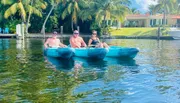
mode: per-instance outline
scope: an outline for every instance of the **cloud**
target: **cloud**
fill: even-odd
[[[143,11],[148,11],[149,9],[148,10],[149,5],[154,4],[152,5],[156,5],[157,4],[157,0],[135,0],[136,2],[140,7],[140,9],[143,9]]]

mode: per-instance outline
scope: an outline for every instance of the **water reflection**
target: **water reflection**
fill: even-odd
[[[51,57],[45,57],[45,61],[46,59],[52,67],[56,67],[56,69],[72,69],[76,64],[80,64],[84,67],[87,68],[91,68],[95,67],[100,68],[105,68],[109,66],[110,65],[114,65],[129,66],[137,66],[136,61],[134,59],[130,59],[114,58],[108,58],[108,57],[103,60],[97,60],[85,58],[74,57],[70,59],[55,58]]]
[[[10,46],[10,40],[8,39],[0,39],[0,50],[7,50]]]
[[[67,59],[57,58],[49,57],[45,57],[46,62],[50,63],[47,65],[52,68],[54,68],[54,67],[59,70],[66,69],[68,70],[73,68],[74,66],[74,60],[72,59]]]

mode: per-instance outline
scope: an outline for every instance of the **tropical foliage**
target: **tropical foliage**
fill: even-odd
[[[139,11],[135,9],[130,9],[131,4],[130,0],[0,0],[0,23],[1,27],[0,28],[10,27],[10,24],[12,28],[10,28],[11,32],[15,32],[15,26],[16,24],[24,22],[26,25],[26,33],[31,32],[40,32],[45,33],[45,31],[48,32],[52,32],[53,30],[54,29],[59,30],[61,25],[64,29],[64,32],[72,32],[72,30],[77,29],[77,26],[80,26],[82,32],[89,32],[92,30],[90,29],[95,29],[99,31],[100,32],[105,33],[108,27],[107,24],[108,24],[112,25],[115,21],[117,26],[120,25],[120,22],[124,22],[125,18],[126,15],[131,13],[135,14],[139,14]],[[180,6],[179,5],[180,1],[178,0],[158,0],[158,4],[150,7],[150,12],[154,13],[162,13],[164,14],[164,18],[165,20],[167,14],[175,14],[179,13]]]
[[[149,7],[151,12],[154,14],[157,13],[163,13],[164,17],[163,18],[163,25],[167,24],[166,23],[166,18],[167,14],[178,14],[179,10],[179,5],[180,1],[178,0],[158,0],[158,4],[156,5],[152,5]]]

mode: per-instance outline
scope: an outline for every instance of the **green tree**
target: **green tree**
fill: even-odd
[[[42,9],[46,9],[47,4],[45,4],[47,3],[43,1],[45,0],[30,0],[27,6],[28,10],[28,15],[29,13],[28,18],[26,24],[26,29],[25,33],[28,34],[28,31],[30,19],[32,14],[35,14],[41,17],[42,17],[42,11],[41,13]]]
[[[23,22],[26,22],[26,33],[28,33],[28,27],[31,16],[31,14],[34,14],[38,16],[42,17],[41,10],[41,9],[45,9],[46,7],[46,3],[42,0],[1,0],[1,3],[4,5],[11,6],[5,11],[4,16],[5,20],[6,19],[10,17],[11,15],[20,14],[21,17]],[[27,19],[26,18],[27,12],[29,15]]]
[[[132,14],[140,14],[140,12],[141,11],[137,10],[137,8],[132,8],[131,10]]]
[[[170,12],[173,8],[173,3],[177,2],[175,1],[177,0],[158,0],[158,4],[156,5],[155,6],[153,12],[155,13],[161,11],[163,12],[163,25],[166,25],[166,16],[169,12],[170,14]]]
[[[102,24],[101,27],[102,29],[103,27],[103,35],[106,31],[105,27],[107,26],[106,24],[106,20],[109,19],[115,20],[122,21],[125,19],[126,13],[127,15],[130,11],[128,7],[127,7],[130,3],[130,1],[128,0],[93,0],[95,1],[94,4],[94,8],[93,6],[95,17],[96,23],[97,21],[99,25]],[[100,22],[104,21],[103,22],[103,23]]]
[[[80,13],[81,9],[83,9],[87,4],[87,0],[69,0],[65,6],[62,13],[62,19],[66,19],[65,18],[70,15],[71,17],[71,27],[73,32],[74,30],[74,29],[73,25],[76,24],[77,24],[78,18],[78,13]]]
[[[41,33],[43,33],[44,34],[44,38],[45,36],[45,28],[47,21],[49,18],[52,12],[55,8],[56,7],[61,3],[65,3],[67,1],[63,0],[50,0],[51,8],[47,16],[46,15],[46,20],[45,18],[44,22],[42,26]]]
[[[156,6],[157,5],[152,5],[154,4],[150,5],[149,5],[148,9],[149,7],[149,12],[152,16],[154,14],[154,10]]]
[[[26,14],[23,3],[22,4],[22,0],[1,0],[1,3],[5,5],[10,5],[10,7],[5,11],[4,16],[6,19],[10,16],[15,14],[15,13],[19,12],[20,16],[21,16],[23,21],[25,22],[26,18]]]

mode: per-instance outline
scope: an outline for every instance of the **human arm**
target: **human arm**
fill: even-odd
[[[100,43],[102,42],[98,39],[100,38],[97,38],[98,42]]]
[[[91,46],[92,40],[93,39],[89,39],[88,46]]]
[[[87,47],[87,46],[83,39],[81,37],[82,41],[81,39],[81,44],[83,47]]]
[[[62,47],[67,47],[67,46],[60,42],[60,39],[59,42],[59,46]]]
[[[48,48],[49,40],[48,38],[44,44],[45,49]]]

